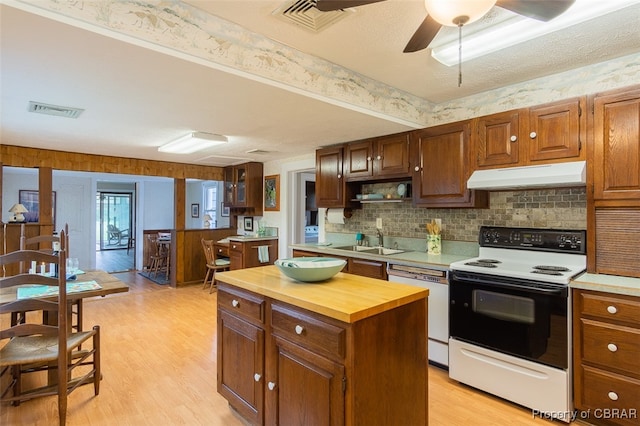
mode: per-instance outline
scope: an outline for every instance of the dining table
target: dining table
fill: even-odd
[[[84,300],[93,297],[104,297],[111,294],[121,293],[129,291],[129,286],[114,276],[102,270],[90,270],[86,271],[79,271],[76,275],[74,280],[67,280],[67,285],[74,290],[67,290],[67,298],[69,303],[68,318],[69,327],[71,327],[73,313],[72,306],[76,304],[80,322],[82,317],[82,305]],[[20,289],[27,290],[34,287],[30,285],[25,285],[8,288],[0,289],[0,306],[16,300]],[[51,369],[48,372],[48,383],[51,385],[57,382],[57,373]],[[57,324],[57,315],[44,315],[43,321],[50,324]],[[34,295],[30,296],[46,299],[57,300],[57,292],[49,294]]]

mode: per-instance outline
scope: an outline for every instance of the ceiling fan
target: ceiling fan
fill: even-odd
[[[409,41],[403,52],[407,53],[414,52],[427,48],[443,25],[448,26],[460,27],[479,19],[483,16],[495,5],[511,11],[526,17],[542,21],[548,21],[558,16],[564,12],[573,4],[575,0],[547,0],[543,1],[537,0],[425,0],[425,4],[428,14],[422,23]],[[355,7],[378,2],[385,0],[317,0],[316,8],[321,11],[330,11]]]

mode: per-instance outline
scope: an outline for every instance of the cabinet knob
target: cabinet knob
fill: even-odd
[[[612,343],[609,343],[607,346],[608,349],[612,352],[616,352],[618,348],[616,347],[618,346]]]
[[[618,396],[616,392],[610,391],[609,393],[608,391],[608,396],[611,400],[616,401],[618,400]]]
[[[414,171],[418,172],[419,170],[420,172],[420,167],[419,166],[415,166],[414,169]]]
[[[372,157],[368,156],[367,159],[367,161],[371,161],[372,159]]]
[[[276,385],[274,382],[268,382],[268,389],[270,390],[274,390]]]
[[[529,136],[530,136],[531,139],[535,139],[537,137],[537,133],[535,132],[531,132]]]
[[[617,313],[617,308],[614,306],[612,305],[607,307],[607,311],[611,314],[613,314]]]
[[[257,373],[255,374],[254,375],[254,380],[257,382],[259,382],[261,378],[261,375]]]
[[[239,305],[239,301],[234,299],[233,301],[232,299],[232,306],[234,307],[238,307]]]
[[[512,135],[510,138],[511,143],[512,142],[516,142],[517,141],[517,137],[516,135]]]
[[[339,173],[337,176],[338,179],[341,179],[342,177],[341,173],[340,175]]]
[[[295,329],[296,334],[301,335],[303,333],[304,329],[305,328],[299,325],[297,325],[296,324]]]
[[[379,155],[375,158],[378,160],[381,160],[382,158],[383,157]]]

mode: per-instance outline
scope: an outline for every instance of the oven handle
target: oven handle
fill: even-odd
[[[456,281],[464,283],[485,284],[496,287],[500,287],[510,289],[516,289],[534,293],[549,295],[562,295],[566,294],[566,287],[548,286],[544,286],[544,284],[538,284],[534,286],[525,281],[514,278],[491,277],[458,273],[454,271],[451,276],[451,284],[454,284]]]

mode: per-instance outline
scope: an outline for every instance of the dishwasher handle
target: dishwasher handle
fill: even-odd
[[[442,284],[449,284],[448,275],[448,271],[428,268],[410,266],[389,264],[387,268],[387,274],[390,276],[396,276],[419,280],[422,281],[432,282]]]

